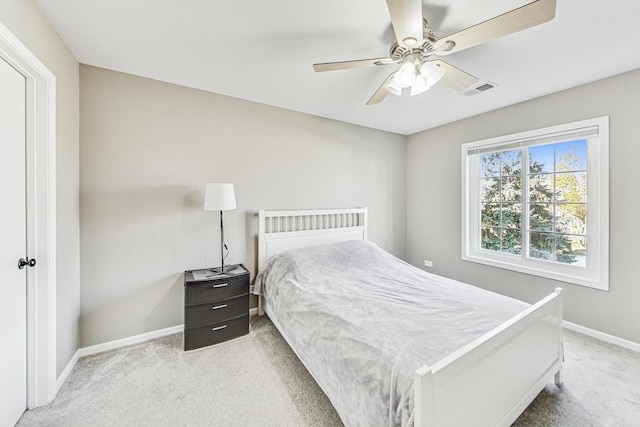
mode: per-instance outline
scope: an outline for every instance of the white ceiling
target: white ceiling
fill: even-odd
[[[424,94],[414,97],[389,95],[380,105],[364,105],[382,82],[397,66],[392,65],[319,73],[313,72],[312,63],[385,57],[394,38],[385,0],[88,0],[35,0],[69,47],[79,62],[337,120],[406,135],[634,69],[640,68],[640,24],[640,0],[559,0],[554,21],[445,57],[446,61],[478,77],[480,83],[490,81],[499,85],[495,89],[470,97],[456,93],[444,85],[437,85]],[[436,28],[439,38],[531,2],[527,0],[423,0],[424,15]]]

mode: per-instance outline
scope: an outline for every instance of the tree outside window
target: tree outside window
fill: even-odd
[[[529,258],[559,263],[584,266],[586,257],[587,196],[587,141],[584,139],[529,147],[521,149],[486,153],[480,156],[480,243],[481,249],[517,255],[522,254],[524,238],[528,241],[526,254]],[[522,234],[523,208],[527,209],[526,237]],[[529,163],[524,175],[522,167],[525,157]],[[522,184],[524,178],[528,185],[527,192]]]

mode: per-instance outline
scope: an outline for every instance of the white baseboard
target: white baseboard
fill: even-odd
[[[184,325],[177,325],[172,327],[145,333],[126,338],[78,349],[58,378],[56,384],[56,394],[65,382],[80,357],[91,355],[106,351],[144,342],[153,339],[184,331]],[[592,329],[570,322],[564,321],[564,328],[613,344],[635,351],[640,352],[640,344]],[[258,308],[256,307],[249,310],[250,317],[258,315]]]
[[[54,395],[56,395],[66,380],[79,359],[80,355],[80,350],[77,350],[63,371],[57,379],[55,391]]]
[[[87,356],[119,348],[130,345],[141,343],[153,339],[181,332],[185,329],[183,324],[171,327],[141,334],[126,338],[95,345],[78,349],[56,381],[56,389],[54,395],[59,391],[78,361],[80,357]],[[258,307],[249,309],[249,316],[252,317],[258,315]]]
[[[112,341],[96,345],[78,349],[56,381],[56,387],[54,395],[56,395],[81,357],[96,354],[102,352],[119,348],[126,346],[141,343],[156,338],[180,332],[184,329],[183,325],[176,326],[141,334],[126,338]]]
[[[185,329],[183,324],[171,327],[141,334],[130,337],[82,348],[78,350],[79,357],[82,357],[131,345],[140,343],[164,336],[181,332]],[[258,313],[258,307],[249,310],[250,317],[256,316]]]
[[[183,324],[159,330],[149,332],[125,338],[104,343],[82,348],[78,350],[79,354],[79,357],[83,357],[123,347],[140,343],[161,337],[181,332],[183,331],[184,325]]]
[[[640,352],[640,343],[636,343],[632,341],[608,334],[567,321],[563,322],[565,328],[603,341],[609,343],[638,352]]]

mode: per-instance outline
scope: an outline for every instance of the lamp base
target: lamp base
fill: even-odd
[[[233,269],[229,266],[225,266],[227,267],[219,267],[207,269],[209,272],[209,274],[207,274],[207,277],[214,277],[228,274],[231,269]]]
[[[220,267],[211,268],[206,270],[207,271],[206,278],[211,278],[221,276],[232,276],[246,272],[240,265],[225,265],[224,268]]]

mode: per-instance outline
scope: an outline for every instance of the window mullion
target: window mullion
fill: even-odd
[[[557,230],[556,228],[558,211],[557,210],[557,201],[556,197],[557,193],[556,183],[557,163],[557,146],[553,145],[553,196],[552,200],[553,212],[552,228],[551,226],[553,240],[552,238],[553,245],[551,249],[551,259],[553,263],[557,262],[556,252],[557,244]]]
[[[528,206],[529,196],[528,167],[529,169],[529,156],[527,148],[523,148],[521,156],[522,160],[521,175],[521,239],[521,259],[524,260],[528,257],[528,247],[529,249],[528,238],[529,210]]]
[[[498,235],[499,240],[500,238],[499,248],[499,252],[502,253],[503,251],[503,235],[504,229],[503,208],[504,204],[503,185],[503,162],[502,155],[500,155],[499,168],[499,173],[498,177],[499,181],[498,190],[498,204],[499,212]]]

